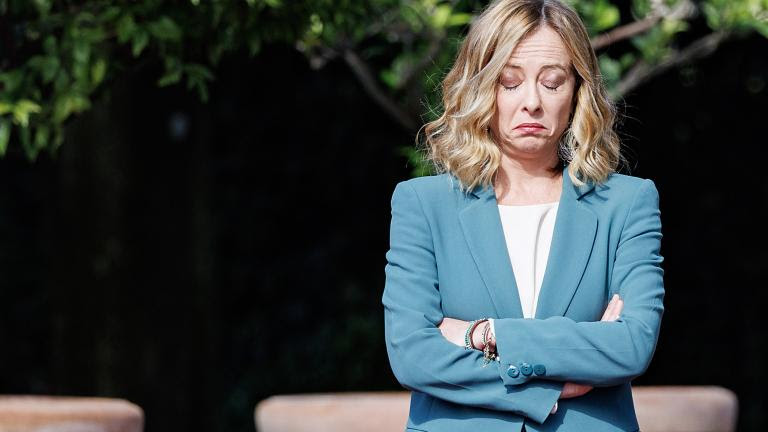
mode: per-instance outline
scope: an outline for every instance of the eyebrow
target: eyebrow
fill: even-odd
[[[559,69],[563,71],[563,72],[567,74],[568,70],[567,66],[561,64],[555,63],[549,63],[551,64],[546,64],[541,67],[541,70],[554,69]],[[522,66],[518,64],[514,63],[508,63],[504,66],[507,67],[517,69],[522,69]]]

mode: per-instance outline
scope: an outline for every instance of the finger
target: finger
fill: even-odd
[[[607,319],[603,320],[606,321],[614,321],[618,320],[621,312],[623,308],[623,300],[618,300],[614,306],[612,307],[610,311],[606,311],[606,315],[608,315]]]
[[[621,313],[623,309],[624,303],[624,301],[623,300],[619,300],[615,309],[615,313],[613,319],[614,321],[618,320]]]
[[[622,312],[624,303],[622,299],[616,294],[614,296],[615,300],[609,311],[608,309],[604,315],[606,317],[605,321],[616,321],[621,313]]]
[[[574,391],[573,384],[574,383],[566,382],[564,385],[560,395],[559,399],[566,399],[572,397],[573,391]]]
[[[603,321],[607,319],[612,308],[615,299],[615,295],[609,302],[607,305],[603,315],[601,318],[601,321]]]
[[[564,386],[563,391],[561,394],[561,398],[565,399],[570,398],[577,397],[580,391],[580,387],[577,383],[567,382]]]
[[[576,387],[577,385],[574,398],[575,397],[581,396],[585,394],[591,390],[593,388],[589,386],[577,384]]]
[[[561,392],[560,399],[565,399],[577,397],[587,393],[592,390],[592,386],[583,385],[570,382],[566,382]]]
[[[601,321],[607,321],[611,319],[615,314],[614,311],[618,300],[618,296],[614,295],[611,300],[607,306],[605,311],[601,319]]]

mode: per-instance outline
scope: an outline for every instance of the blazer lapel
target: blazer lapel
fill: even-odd
[[[494,189],[490,187],[482,189],[478,186],[471,192],[474,196],[473,201],[459,213],[460,222],[470,251],[495,307],[498,317],[523,317],[518,291],[506,244]]]
[[[578,187],[571,182],[566,166],[563,173],[563,186],[546,269],[537,305],[536,318],[544,318],[564,314],[572,299],[590,256],[597,228],[597,217],[578,200],[595,187],[591,183]],[[470,192],[472,196],[471,201],[459,214],[460,224],[475,263],[492,300],[498,317],[522,318],[523,314],[515,278],[508,252],[494,190],[492,186],[485,188],[479,186]]]
[[[565,167],[563,174],[563,188],[553,233],[547,265],[540,290],[535,318],[546,318],[552,316],[563,316],[571,302],[583,275],[593,247],[597,230],[597,216],[580,201],[581,197],[593,189],[594,185],[590,182],[580,187],[573,184]]]

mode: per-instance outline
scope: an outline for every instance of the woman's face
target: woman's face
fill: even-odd
[[[497,86],[496,109],[491,128],[503,152],[513,157],[531,159],[539,157],[551,157],[556,151],[558,141],[568,125],[573,98],[575,79],[572,69],[570,55],[558,34],[548,26],[543,25],[517,45],[501,74]]]

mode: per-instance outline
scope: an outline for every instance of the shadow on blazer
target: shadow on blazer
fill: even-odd
[[[529,431],[638,431],[629,382],[646,371],[655,350],[663,311],[664,286],[660,244],[662,239],[658,192],[652,181],[614,173],[601,185],[575,186],[565,170],[550,252],[534,319],[524,319],[493,188],[479,188],[463,195],[454,176],[447,174],[415,178],[398,183],[393,193],[390,243],[385,270],[386,280],[382,300],[385,310],[385,338],[390,364],[398,381],[412,392],[407,430],[492,432]],[[482,352],[462,348],[447,341],[437,327],[444,316],[468,320],[494,317],[499,361],[483,368]],[[560,400],[556,414],[549,414],[567,381],[595,386],[593,390],[580,397]],[[616,293],[624,300],[623,312],[616,322],[598,322],[612,294]]]

